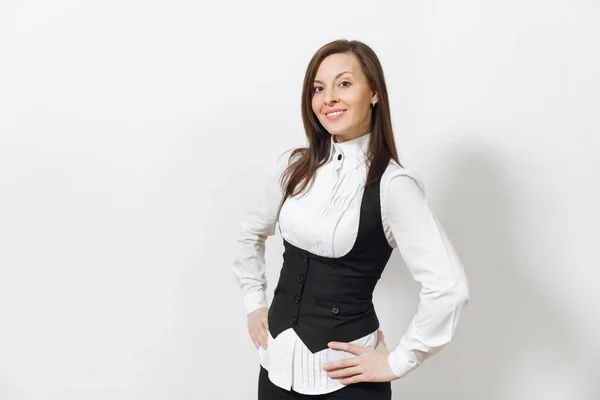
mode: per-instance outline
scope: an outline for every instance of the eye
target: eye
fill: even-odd
[[[345,83],[349,84],[344,87],[349,87],[347,86],[351,85],[351,83],[347,81],[343,81],[339,84],[341,85]]]
[[[322,87],[318,86],[320,87],[314,87],[313,90],[315,92],[319,92],[318,88],[319,89],[322,89]]]

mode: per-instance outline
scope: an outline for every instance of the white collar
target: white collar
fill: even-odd
[[[335,136],[331,134],[331,143],[330,156],[327,162],[336,162],[336,169],[339,169],[343,164],[345,168],[355,168],[363,164],[366,160],[367,152],[371,136],[371,132],[338,144],[335,140]]]

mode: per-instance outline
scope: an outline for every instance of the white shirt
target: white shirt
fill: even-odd
[[[288,198],[282,206],[283,194],[279,179],[287,164],[287,157],[280,157],[277,170],[260,197],[246,214],[238,228],[233,268],[234,276],[242,291],[245,307],[248,314],[260,307],[267,307],[264,249],[266,238],[274,234],[277,222],[282,237],[295,246],[321,256],[339,258],[350,251],[357,237],[361,203],[367,172],[366,155],[371,133],[339,144],[331,137],[331,154],[327,162],[317,170],[314,182],[300,195]],[[381,210],[384,233],[391,247],[398,249],[414,279],[421,284],[420,299],[418,310],[399,344],[389,355],[388,362],[394,374],[401,377],[413,370],[426,359],[441,350],[452,338],[461,311],[469,302],[468,282],[463,267],[442,227],[429,208],[423,183],[413,172],[399,166],[395,161],[391,160],[380,181]],[[258,348],[261,364],[269,373],[269,379],[279,387],[305,394],[320,394],[332,392],[345,386],[337,379],[330,379],[322,367],[325,362],[356,356],[350,353],[327,348],[313,355],[291,327],[274,338],[269,334],[267,349]],[[376,331],[350,343],[373,348],[377,338]]]

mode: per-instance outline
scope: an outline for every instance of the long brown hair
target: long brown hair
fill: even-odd
[[[313,82],[318,68],[323,60],[330,55],[338,53],[351,53],[357,57],[371,90],[376,91],[378,95],[378,101],[372,109],[370,141],[367,156],[368,173],[365,187],[379,179],[392,159],[401,166],[398,157],[393,134],[387,89],[382,67],[378,58],[373,50],[361,41],[335,40],[323,46],[314,54],[309,63],[305,74],[302,92],[301,109],[304,127],[308,142],[308,147],[297,148],[293,150],[288,159],[289,164],[281,176],[281,182],[285,195],[283,201],[289,196],[293,196],[301,192],[313,181],[317,169],[324,164],[330,155],[331,145],[331,135],[322,125],[312,110]]]

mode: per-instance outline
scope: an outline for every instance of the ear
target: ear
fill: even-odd
[[[373,92],[371,100],[371,104],[375,105],[378,101],[378,97],[377,92]]]

